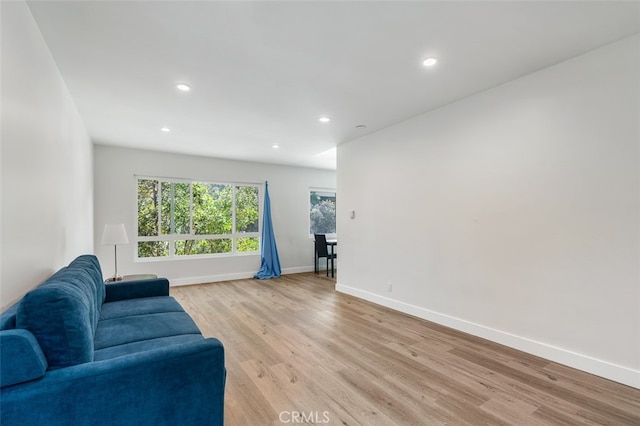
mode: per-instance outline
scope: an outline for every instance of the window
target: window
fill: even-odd
[[[137,178],[137,258],[167,258],[189,256],[207,256],[223,254],[254,253],[259,251],[259,185],[200,182],[159,178]]]
[[[310,234],[314,234],[318,233],[329,234],[336,232],[336,192],[329,190],[310,190]]]

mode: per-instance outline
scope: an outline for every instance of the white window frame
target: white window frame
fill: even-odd
[[[135,224],[134,222],[135,236],[134,262],[148,262],[223,257],[260,255],[260,250],[249,252],[237,252],[236,238],[257,238],[261,247],[263,200],[263,184],[258,183],[213,181],[198,179],[140,175],[134,175],[134,193],[135,197],[134,208]],[[138,180],[156,180],[160,182],[177,183],[200,183],[232,186],[232,232],[228,234],[219,234],[207,235],[188,233],[190,234],[174,234],[175,223],[171,221],[172,234],[161,234],[162,213],[160,206],[158,214],[158,236],[138,236]],[[236,188],[239,186],[257,187],[258,191],[258,232],[236,232]],[[188,255],[175,255],[175,242],[184,239],[195,240],[232,239],[232,252]],[[138,243],[149,241],[169,241],[169,252],[168,256],[148,257],[138,257]],[[193,188],[190,184],[190,221],[189,228],[193,231]],[[162,198],[161,186],[157,197]]]

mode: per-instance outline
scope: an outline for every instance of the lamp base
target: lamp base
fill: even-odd
[[[118,282],[123,280],[123,277],[119,275],[114,275],[106,280],[105,282]]]

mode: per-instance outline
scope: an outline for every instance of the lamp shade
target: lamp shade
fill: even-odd
[[[104,230],[102,240],[102,245],[108,245],[127,244],[129,243],[126,232],[124,224],[106,224]]]

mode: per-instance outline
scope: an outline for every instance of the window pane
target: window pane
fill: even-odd
[[[259,237],[249,237],[245,238],[236,238],[236,248],[237,252],[256,252],[260,250],[259,241]]]
[[[172,233],[171,220],[172,216],[171,201],[172,194],[171,183],[167,182],[161,182],[161,234],[168,235]]]
[[[146,241],[144,242],[138,242],[138,258],[159,257],[169,256],[169,241]]]
[[[138,210],[137,214],[138,218],[138,236],[158,236],[158,186],[159,182],[157,180],[139,179],[138,182]]]
[[[232,187],[228,185],[200,183],[193,183],[193,213],[194,233],[197,235],[210,235],[231,234],[232,230]]]
[[[190,220],[191,208],[190,183],[178,183],[162,182],[162,210],[161,226],[162,234],[190,234]]]
[[[191,199],[190,190],[190,183],[172,183],[174,194],[173,196],[174,200],[173,204],[174,222],[174,234],[190,234]]]
[[[259,209],[258,188],[251,186],[236,186],[236,232],[258,232]]]
[[[190,240],[180,240],[175,242],[175,255],[192,255],[205,254],[228,253],[232,251],[231,239],[225,239]]]
[[[310,234],[319,233],[336,233],[336,196],[335,192],[317,191],[310,191]]]

